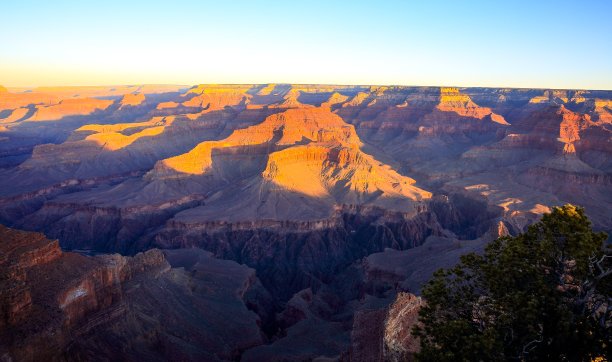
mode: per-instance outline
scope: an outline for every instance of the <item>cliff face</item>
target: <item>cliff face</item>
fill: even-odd
[[[421,245],[429,235],[443,233],[442,228],[430,213],[424,212],[415,217],[409,216],[399,213],[387,213],[379,209],[361,209],[353,211],[340,209],[333,218],[316,222],[283,222],[265,221],[241,224],[237,223],[174,223],[166,226],[152,242],[152,246],[163,248],[183,248],[198,247],[211,251],[220,257],[239,261],[256,269],[265,286],[276,296],[282,299],[287,299],[295,292],[322,281],[329,281],[336,273],[349,265],[354,261],[373,252],[380,251],[387,247],[402,249],[411,248]]]
[[[412,329],[418,322],[418,313],[424,302],[420,297],[407,293],[399,293],[395,301],[389,308],[388,314],[384,324],[383,353],[386,361],[410,361],[415,353],[420,350],[419,341],[412,333]]]
[[[419,340],[412,335],[412,329],[418,322],[418,313],[424,302],[421,298],[409,293],[399,292],[392,303],[386,308],[359,311],[355,314],[351,339],[351,346],[349,354],[351,361],[362,362],[368,361],[377,362],[389,361],[393,362],[406,361],[414,361],[414,354],[419,351]]]
[[[0,267],[2,274],[2,300],[0,304],[2,308],[2,319],[0,328],[3,351],[20,360],[48,356],[59,355],[69,343],[67,332],[81,324],[87,314],[109,307],[121,294],[121,282],[128,278],[129,270],[125,258],[119,256],[102,259],[89,258],[76,254],[62,252],[57,241],[48,240],[42,234],[19,231],[0,226],[0,233],[3,261]],[[153,256],[153,251],[147,254]]]
[[[128,359],[145,357],[160,361],[167,358],[198,359],[232,359],[244,349],[263,343],[263,336],[259,326],[261,317],[247,309],[247,304],[256,305],[266,301],[266,295],[253,270],[232,262],[217,260],[202,251],[164,253],[154,249],[129,258],[118,255],[91,256],[62,252],[57,241],[46,239],[42,234],[20,231],[0,226],[0,291],[0,352],[4,358],[16,360],[115,358],[120,355]]]

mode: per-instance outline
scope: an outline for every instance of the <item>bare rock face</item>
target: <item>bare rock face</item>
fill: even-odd
[[[399,292],[393,303],[387,307],[378,309],[357,311],[354,316],[353,327],[351,336],[350,361],[412,361],[415,353],[419,351],[419,340],[412,335],[412,329],[418,322],[418,313],[423,303],[422,299],[410,293]]]
[[[2,282],[2,307],[1,314],[3,318],[0,322],[0,327],[5,327],[10,324],[17,323],[29,313],[32,301],[31,293],[27,285],[27,271],[34,266],[51,262],[60,257],[61,253],[58,241],[48,241],[43,234],[14,231],[0,225],[0,233],[2,252],[0,261],[3,269]]]
[[[419,351],[419,340],[412,333],[412,329],[418,322],[418,313],[424,302],[421,298],[409,293],[399,293],[394,303],[390,306],[384,326],[383,348],[384,360],[395,362],[413,360],[413,354]]]
[[[14,230],[1,226],[0,237],[4,259],[1,266],[2,274],[2,320],[0,330],[2,334],[2,352],[19,360],[60,355],[69,342],[68,331],[81,323],[85,315],[110,305],[120,291],[120,282],[127,277],[122,266],[126,263],[121,256],[104,260],[89,258],[76,254],[65,254],[61,252],[57,241],[48,240],[41,234]]]
[[[0,356],[15,360],[68,359],[113,359],[118,358],[163,360],[167,358],[218,360],[236,358],[243,350],[263,343],[264,338],[259,326],[261,317],[246,308],[246,304],[257,305],[266,295],[253,270],[235,263],[212,258],[209,253],[198,250],[169,251],[165,254],[155,249],[129,257],[117,255],[90,256],[61,252],[57,241],[48,240],[42,234],[20,231],[0,226],[0,291]]]

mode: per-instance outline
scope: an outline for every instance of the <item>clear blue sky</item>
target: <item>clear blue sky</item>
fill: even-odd
[[[209,1],[49,1],[15,0],[0,2],[0,85],[15,86],[120,84],[147,83],[266,83],[270,82],[537,87],[612,89],[612,0],[474,1],[357,1],[290,1],[225,0]]]

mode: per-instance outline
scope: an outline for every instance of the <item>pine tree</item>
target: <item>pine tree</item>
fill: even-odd
[[[423,361],[497,361],[512,360],[587,361],[599,357],[609,358],[612,344],[611,336],[612,324],[612,251],[604,246],[607,234],[593,232],[591,225],[582,208],[570,205],[555,208],[538,222],[530,226],[526,232],[515,237],[502,237],[488,244],[483,255],[466,254],[454,268],[437,271],[422,292],[427,304],[420,310],[420,325],[415,327],[415,333],[421,339],[421,352],[415,357]]]

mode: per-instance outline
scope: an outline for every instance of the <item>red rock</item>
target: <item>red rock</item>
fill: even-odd
[[[421,298],[409,293],[399,293],[396,298],[395,302],[390,306],[384,326],[384,361],[410,361],[414,360],[414,354],[420,351],[420,344],[419,339],[412,335],[412,329],[418,322],[418,313],[424,302]]]
[[[104,110],[115,102],[111,100],[104,100],[89,98],[80,98],[78,99],[65,99],[54,105],[42,106],[38,106],[34,114],[28,119],[35,121],[44,121],[57,120],[67,116],[82,115],[90,115],[97,111]]]
[[[141,104],[145,101],[146,98],[144,94],[140,93],[133,94],[132,93],[124,95],[120,102],[121,107],[119,108],[123,108],[127,106],[137,106]]]
[[[393,361],[414,361],[414,354],[420,350],[419,340],[412,335],[412,329],[418,321],[418,313],[423,303],[421,298],[409,293],[400,292],[396,297],[394,302],[387,308],[372,310],[363,310],[355,312],[351,337],[350,361],[370,361],[374,362]]]
[[[227,261],[215,260],[202,250],[185,253],[169,251],[169,259],[180,269],[172,268],[163,253],[155,249],[129,257],[110,255],[91,257],[61,251],[57,242],[45,238],[42,234],[15,230],[0,225],[0,353],[5,359],[22,360],[56,359],[68,355],[76,359],[96,355],[100,358],[114,359],[130,355],[136,357],[154,354],[168,358],[179,356],[184,359],[234,359],[242,350],[262,343],[258,316],[246,309],[247,294],[260,287],[252,269]],[[125,338],[139,340],[137,344],[119,345],[114,342]],[[160,343],[168,348],[162,352],[156,350]],[[228,306],[219,305],[218,300],[223,300]],[[184,264],[186,257],[194,261]],[[189,329],[198,330],[184,335]]]

